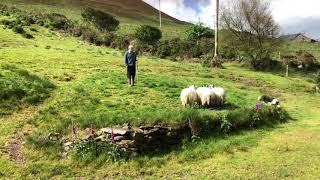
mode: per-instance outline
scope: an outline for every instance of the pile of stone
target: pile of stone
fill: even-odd
[[[134,153],[162,151],[171,146],[179,144],[183,138],[187,137],[191,137],[190,129],[188,124],[183,124],[173,127],[149,126],[142,126],[138,128],[127,125],[121,128],[103,128],[97,131],[97,132],[82,139],[82,141],[86,141],[107,142],[115,143],[120,148],[125,151],[129,153]],[[68,146],[71,146],[71,143],[65,143],[65,148],[69,149]]]

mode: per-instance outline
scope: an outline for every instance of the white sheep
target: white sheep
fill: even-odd
[[[197,88],[196,92],[198,93],[199,99],[200,97],[202,107],[212,107],[218,105],[219,105],[220,101],[218,97],[215,93],[212,86],[207,86],[205,87],[201,87]]]
[[[204,98],[206,102],[208,105],[208,107],[213,107],[217,105],[219,101],[219,98],[215,93],[213,89],[214,88],[208,88],[205,94],[205,98]]]
[[[196,104],[200,105],[201,102],[199,97],[196,91],[195,86],[191,86],[188,88],[183,89],[180,95],[180,97],[182,105],[186,107],[188,105],[193,106],[191,105],[196,105]]]
[[[198,87],[196,91],[201,101],[201,105],[204,107],[207,105],[209,105],[209,104],[206,104],[205,99],[204,101],[204,97],[205,93],[209,90],[208,89],[207,87]]]
[[[226,92],[224,88],[219,87],[215,87],[213,88],[212,89],[212,90],[217,97],[216,98],[215,104],[214,105],[222,107],[226,100]]]

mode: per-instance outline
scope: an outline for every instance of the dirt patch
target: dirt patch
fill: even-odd
[[[11,140],[6,143],[5,148],[5,153],[7,153],[10,157],[10,159],[18,164],[22,165],[26,162],[22,152],[24,141],[24,136],[28,134],[32,131],[33,127],[34,126],[28,125],[26,125],[22,128],[17,130],[11,138]]]
[[[25,164],[25,160],[24,158],[21,150],[23,145],[23,134],[21,133],[15,133],[13,138],[12,141],[6,143],[6,147],[5,150],[7,154],[9,154],[11,160],[12,160],[18,164]]]

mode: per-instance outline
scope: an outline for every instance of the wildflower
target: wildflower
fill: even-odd
[[[91,124],[91,127],[89,129],[89,136],[90,140],[93,140],[94,138],[95,130]]]
[[[254,108],[253,109],[254,112],[257,112],[260,108],[261,110],[261,103],[258,101],[257,101]]]
[[[112,127],[111,132],[111,139],[110,137],[111,143],[115,143],[115,135]]]
[[[73,121],[72,120],[72,124],[71,131],[72,129],[72,133],[75,137],[77,134],[77,129]]]

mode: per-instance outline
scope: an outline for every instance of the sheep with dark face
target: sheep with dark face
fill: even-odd
[[[261,95],[258,99],[258,101],[264,102],[266,104],[270,106],[274,106],[278,108],[282,107],[280,106],[280,102],[279,99],[265,95],[262,96]]]

